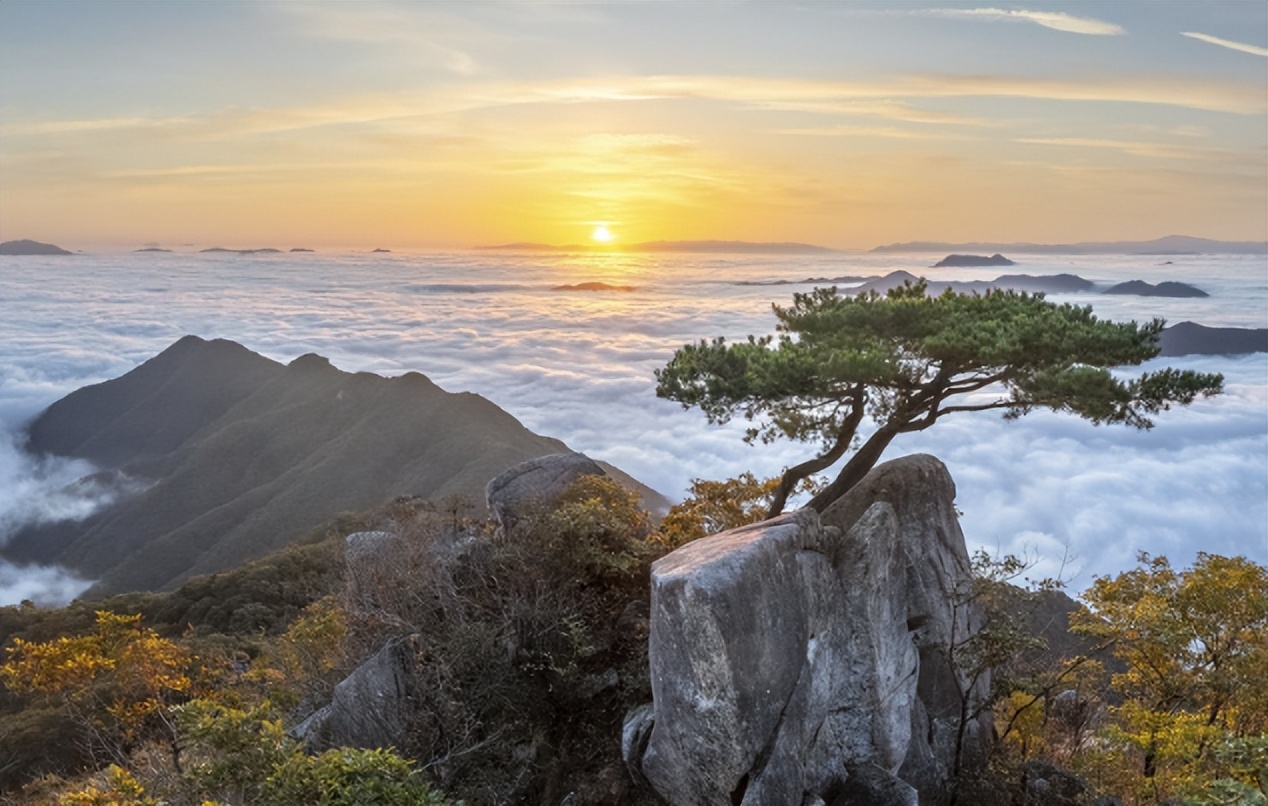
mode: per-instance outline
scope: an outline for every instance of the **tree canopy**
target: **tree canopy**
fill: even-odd
[[[1089,761],[1098,778],[1139,802],[1171,802],[1177,795],[1187,803],[1264,803],[1268,792],[1268,692],[1263,683],[1268,664],[1268,569],[1245,558],[1199,553],[1192,569],[1174,570],[1166,558],[1140,554],[1138,568],[1110,577],[1099,577],[1083,595],[1088,607],[1072,616],[1072,630],[1107,641],[1123,666],[1111,681],[1116,701],[1109,710],[1111,721],[1101,735],[1101,752]]]
[[[924,430],[948,414],[999,409],[1010,419],[1044,408],[1071,413],[1096,423],[1120,423],[1137,428],[1151,428],[1150,415],[1222,391],[1222,375],[1164,369],[1124,380],[1110,369],[1136,365],[1157,355],[1162,319],[1145,324],[1100,321],[1087,306],[1051,303],[1042,296],[995,289],[980,295],[948,292],[932,298],[923,279],[880,295],[874,292],[851,296],[826,287],[795,295],[791,307],[772,306],[778,321],[775,334],[728,344],[722,337],[682,347],[656,375],[658,396],[701,408],[712,423],[724,423],[738,415],[753,423],[746,440],[768,442],[783,438],[819,444],[820,454],[785,471],[768,515],[779,513],[799,480],[831,468],[853,448],[853,455],[834,480],[811,499],[810,505],[820,511],[865,476],[897,435]],[[864,420],[872,420],[877,428],[862,440]]]

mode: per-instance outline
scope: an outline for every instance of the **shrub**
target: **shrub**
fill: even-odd
[[[273,806],[364,806],[369,803],[378,806],[446,806],[449,802],[430,788],[408,762],[390,750],[379,749],[365,750],[337,748],[316,756],[293,754],[265,780],[260,800]]]

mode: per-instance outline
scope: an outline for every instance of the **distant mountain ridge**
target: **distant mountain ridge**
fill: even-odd
[[[1179,235],[1172,235],[1148,241],[1084,242],[1065,244],[1010,243],[990,242],[955,243],[918,241],[883,245],[869,251],[873,253],[933,252],[938,253],[963,252],[1020,252],[1036,254],[1199,254],[1268,254],[1268,241],[1223,241]]]
[[[74,253],[55,245],[27,239],[21,239],[0,243],[0,255],[24,256],[41,255],[70,255]]]
[[[555,245],[531,242],[518,242],[491,246],[482,248],[497,250],[548,251],[651,252],[762,254],[828,254],[842,251],[816,245],[792,242],[761,242],[706,240],[693,241],[651,241],[618,246],[608,245],[589,245],[581,244]]]
[[[60,563],[98,581],[88,595],[169,588],[194,575],[227,569],[281,547],[339,513],[367,509],[402,495],[438,499],[454,494],[467,495],[480,507],[487,481],[525,459],[569,450],[561,441],[532,433],[507,412],[475,393],[448,393],[417,372],[393,378],[341,371],[313,353],[283,365],[229,341],[188,336],[121,377],[77,390],[49,407],[28,428],[28,446],[33,452],[85,458],[129,481],[119,487],[135,490],[140,479],[150,483],[82,522],[64,522],[21,530],[3,550],[12,560]]]

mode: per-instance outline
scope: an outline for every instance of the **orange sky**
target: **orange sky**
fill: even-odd
[[[306,4],[2,3],[0,11],[0,237],[46,240],[66,245],[142,245],[462,247],[519,241],[582,243],[604,221],[619,243],[666,239],[799,241],[850,249],[906,240],[1074,241],[1152,238],[1173,233],[1237,240],[1268,239],[1268,5],[1261,3],[1029,4],[1001,8],[956,4]]]

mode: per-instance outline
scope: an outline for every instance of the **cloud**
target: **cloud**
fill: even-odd
[[[837,126],[773,129],[774,133],[794,136],[879,138],[889,140],[897,139],[918,140],[947,140],[964,139],[963,136],[940,130],[912,129],[888,126],[835,125]]]
[[[1154,104],[1242,114],[1262,114],[1267,105],[1260,85],[1228,80],[1174,75],[1115,75],[1084,79],[1011,76],[941,74],[895,75],[871,81],[784,79],[749,76],[678,75],[589,77],[581,79],[469,82],[416,92],[344,94],[319,104],[207,111],[198,115],[59,120],[0,124],[0,131],[7,139],[5,160],[15,160],[29,149],[45,150],[51,137],[57,143],[80,137],[98,153],[117,147],[134,160],[138,143],[144,142],[150,151],[166,147],[182,149],[179,165],[141,165],[135,169],[181,168],[192,163],[185,150],[216,143],[254,141],[262,148],[276,145],[276,135],[302,137],[308,149],[330,137],[331,143],[370,142],[374,137],[398,137],[414,144],[481,143],[461,117],[476,110],[512,110],[555,104],[647,103],[661,101],[711,101],[775,113],[803,112],[928,124],[987,127],[999,124],[980,117],[920,107],[918,101],[972,97]],[[296,162],[295,150],[264,153],[269,162]],[[204,165],[201,150],[192,165]],[[361,158],[381,159],[379,152]]]
[[[943,126],[947,125],[981,127],[994,127],[1003,125],[998,121],[939,110],[925,109],[903,101],[882,99],[865,101],[786,101],[774,100],[763,103],[756,103],[753,107],[778,111],[807,112],[826,115],[854,117],[872,117],[895,121]]]
[[[21,449],[18,429],[0,430],[0,548],[20,527],[70,520],[83,520],[116,500],[118,496],[138,491],[143,488],[142,484],[126,477],[102,475],[88,462],[57,457],[35,457]]]
[[[87,479],[95,470],[88,462],[51,457],[33,457],[20,449],[17,423],[0,421],[0,549],[21,526],[85,518],[112,502],[120,490],[100,480]],[[11,605],[28,599],[39,605],[61,605],[72,599],[92,584],[66,569],[50,566],[29,565],[19,566],[0,558],[0,606]]]
[[[1183,36],[1191,38],[1229,49],[1264,57],[1268,57],[1268,48],[1242,43],[1196,32],[1182,32]]]
[[[916,13],[938,16],[997,21],[1018,21],[1034,23],[1044,27],[1065,32],[1098,36],[1118,36],[1127,33],[1123,28],[1115,24],[1091,18],[1075,17],[1066,13],[1016,9],[977,8],[975,9],[936,9],[922,10]]]
[[[354,8],[337,5],[283,5],[278,7],[294,20],[299,31],[312,37],[377,46],[398,45],[419,56],[428,64],[461,76],[473,75],[484,69],[461,41],[486,38],[488,34],[473,28],[456,15],[437,13],[436,7],[416,6],[396,6],[380,3],[362,2]]]
[[[774,329],[771,301],[785,303],[796,288],[738,286],[735,281],[865,274],[926,267],[926,256],[850,255],[795,257],[448,253],[414,256],[399,251],[388,259],[323,252],[298,258],[196,255],[84,256],[72,262],[33,258],[0,277],[0,424],[10,435],[45,405],[78,387],[122,374],[186,334],[230,338],[279,361],[317,351],[342,369],[392,375],[418,370],[450,392],[473,391],[494,401],[528,426],[626,470],[671,497],[681,496],[692,478],[724,478],[748,470],[765,477],[807,457],[810,446],[788,443],[751,447],[742,442],[744,422],[710,427],[701,413],[655,397],[655,372],[680,345],[721,334],[733,339]],[[1090,575],[1126,569],[1141,548],[1187,564],[1198,549],[1268,560],[1268,355],[1191,358],[1154,364],[1226,373],[1229,389],[1224,396],[1162,414],[1153,432],[1093,426],[1075,418],[1039,412],[1012,423],[988,413],[947,419],[923,434],[901,437],[888,455],[930,451],[947,462],[957,485],[965,533],[972,546],[1042,555],[1041,573],[1053,572],[1067,546],[1085,583]],[[1187,257],[1163,267],[1157,257],[1027,257],[1027,273],[1072,272],[1104,284],[1134,277],[1198,281],[1210,299],[1112,298],[1094,294],[1055,296],[1054,301],[1093,305],[1105,318],[1191,320],[1214,326],[1262,326],[1268,293],[1252,259]],[[32,463],[0,452],[0,505],[27,517],[90,468]],[[622,294],[560,293],[553,286],[594,280],[637,288]],[[637,152],[679,145],[652,137],[606,143]],[[51,513],[84,503],[63,499]]]
[[[72,600],[92,584],[92,580],[85,580],[63,569],[49,566],[17,566],[0,558],[0,606],[14,605],[26,601],[45,606],[60,606]]]
[[[1252,164],[1261,159],[1263,155],[1226,149],[1192,146],[1187,144],[1176,145],[1156,142],[1121,140],[1102,138],[1050,138],[1019,138],[1016,142],[1045,145],[1114,150],[1136,156],[1174,160],[1191,160],[1242,165]]]
[[[683,99],[731,101],[756,107],[803,104],[956,97],[1019,97],[1049,100],[1147,103],[1244,114],[1262,114],[1266,104],[1259,84],[1175,75],[1117,75],[1088,78],[1051,78],[1008,75],[967,75],[926,73],[901,75],[869,81],[786,79],[745,76],[679,75],[673,76],[635,76],[557,81],[505,87],[485,96],[491,101],[511,102],[544,101],[571,103],[594,100],[631,101]]]
[[[133,117],[129,118],[110,118],[79,120],[68,120],[33,123],[8,123],[0,124],[0,135],[9,136],[38,136],[86,132],[98,132],[115,129],[131,129],[169,124],[175,119],[157,120],[152,118]]]

